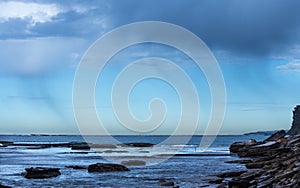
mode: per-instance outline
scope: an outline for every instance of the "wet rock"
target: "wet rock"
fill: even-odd
[[[160,183],[160,186],[174,186],[175,185],[174,182],[164,182]]]
[[[0,188],[13,188],[11,186],[7,186],[0,184]]]
[[[211,184],[221,184],[223,182],[223,178],[222,178],[214,177],[216,178],[211,178],[208,182]]]
[[[238,151],[237,153],[239,157],[248,157],[265,156],[269,156],[269,153],[267,152],[271,151],[271,149],[279,148],[281,145],[281,143],[280,142],[272,141],[270,142],[269,142],[262,144],[251,146],[248,147],[243,149],[243,150]]]
[[[235,177],[239,176],[247,171],[242,170],[244,171],[238,171],[228,172],[222,173],[218,175],[217,176],[221,178]]]
[[[264,142],[277,141],[279,139],[284,138],[284,137],[286,134],[287,133],[283,130],[281,130],[277,132],[272,135],[263,141]]]
[[[72,145],[71,148],[73,150],[90,150],[90,146],[87,144],[78,144],[76,145]]]
[[[245,164],[253,161],[250,159],[246,159],[242,160],[244,159],[240,160],[227,161],[224,163],[232,163],[241,164]]]
[[[154,146],[154,144],[148,143],[136,142],[138,143],[129,143],[125,144],[126,146],[135,147],[150,147]]]
[[[72,154],[88,154],[90,152],[67,152],[65,153]]]
[[[122,165],[117,164],[101,163],[98,163],[90,165],[88,167],[88,172],[109,172],[124,171],[128,171],[130,170],[126,167]]]
[[[235,153],[236,153],[244,149],[245,149],[250,146],[255,145],[257,144],[256,140],[252,139],[246,142],[236,142],[230,145],[230,152]]]
[[[225,188],[226,186],[227,185],[223,182],[224,183],[220,183],[220,184],[215,187],[217,188]]]
[[[246,164],[246,168],[249,169],[261,168],[266,164],[263,162],[259,162],[255,163],[256,162],[252,163],[248,163]]]
[[[121,163],[122,165],[131,166],[145,166],[146,164],[146,162],[145,161],[137,160],[131,160],[127,161],[122,161]]]
[[[230,181],[229,180],[228,187],[231,188],[247,188],[251,185],[250,184],[248,181],[240,179],[234,179]]]
[[[159,181],[159,185],[162,186],[173,186],[176,184],[172,181],[167,181],[163,179]]]
[[[287,143],[289,141],[285,138],[281,138],[275,141],[278,142]]]
[[[61,175],[60,170],[59,168],[53,168],[37,167],[33,168],[33,167],[31,168],[25,168],[26,172],[22,173],[23,176],[28,179],[40,179],[56,177],[60,175]]]
[[[231,151],[229,152],[236,153],[238,152],[247,145],[246,144],[245,142],[236,142],[232,144],[231,143],[229,150]]]
[[[14,142],[5,141],[0,141],[0,147],[6,147],[14,144],[12,143]]]

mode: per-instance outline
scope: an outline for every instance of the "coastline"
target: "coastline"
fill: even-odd
[[[240,160],[232,161],[230,163],[244,164],[247,170],[243,171],[235,171],[223,173],[218,175],[219,179],[215,183],[219,183],[218,187],[235,187],[239,188],[250,187],[300,187],[300,135],[287,135],[285,131],[281,130],[273,134],[273,135],[261,142],[257,142],[254,140],[233,143],[230,147],[230,151],[240,157]]]

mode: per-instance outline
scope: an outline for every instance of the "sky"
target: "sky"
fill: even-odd
[[[30,134],[35,133],[58,134],[80,134],[73,112],[72,95],[73,82],[77,68],[85,53],[96,40],[113,29],[126,24],[144,21],[161,21],[178,25],[192,32],[204,42],[212,52],[218,62],[223,75],[226,88],[226,111],[220,134],[239,134],[250,132],[269,130],[289,129],[292,121],[292,111],[295,105],[300,104],[300,12],[300,2],[296,0],[285,1],[279,0],[230,0],[226,1],[208,0],[147,0],[102,0],[80,1],[36,0],[10,1],[2,0],[0,6],[0,134]],[[202,134],[209,120],[211,109],[211,97],[209,86],[203,73],[187,55],[171,47],[152,43],[129,46],[115,55],[109,62],[98,79],[95,91],[95,106],[99,117],[111,134],[136,134],[119,124],[114,114],[111,99],[112,86],[119,72],[133,61],[150,56],[160,57],[173,61],[184,70],[193,82],[199,96],[200,111],[197,134]],[[150,114],[148,107],[150,101],[158,96],[163,99],[168,110],[163,125],[150,134],[171,134],[180,118],[180,101],[175,89],[167,83],[157,79],[151,78],[136,84],[129,97],[129,105],[134,116],[146,121]],[[156,69],[168,72],[173,71],[159,64]]]

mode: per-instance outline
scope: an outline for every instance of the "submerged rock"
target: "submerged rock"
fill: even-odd
[[[72,145],[71,148],[73,150],[90,150],[90,146],[87,144],[78,144],[76,145]]]
[[[84,166],[71,165],[69,166],[65,166],[66,168],[79,169],[77,170],[82,169],[88,169],[86,168],[88,167]]]
[[[163,179],[159,180],[159,185],[162,186],[173,186],[176,184],[174,182],[169,180],[168,180]]]
[[[129,143],[125,144],[126,146],[135,147],[151,147],[155,145],[150,143],[136,142],[138,143]]]
[[[174,186],[175,185],[174,182],[162,182],[161,181],[160,186]]]
[[[117,146],[113,144],[90,144],[91,148],[106,148],[113,149],[117,148]]]
[[[88,172],[108,172],[125,171],[129,171],[129,169],[125,166],[118,164],[101,163],[97,163],[95,164],[89,165],[88,168]]]
[[[137,160],[131,160],[127,161],[122,161],[121,163],[122,165],[131,166],[145,166],[146,164],[146,162],[145,161]]]
[[[23,176],[28,179],[40,179],[56,177],[60,175],[61,175],[60,170],[59,168],[53,168],[37,167],[33,168],[33,167],[31,168],[25,168],[26,172],[22,173]]]

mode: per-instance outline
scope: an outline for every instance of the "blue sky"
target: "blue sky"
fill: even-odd
[[[227,108],[221,134],[236,134],[261,130],[288,129],[291,124],[292,108],[300,102],[300,89],[299,85],[300,75],[300,2],[295,0],[289,1],[272,0],[267,1],[249,0],[242,1],[232,0],[227,1],[207,0],[160,0],[142,1],[138,0],[110,1],[52,1],[45,0],[7,1],[0,1],[0,129],[0,133],[15,133],[26,134],[30,133],[79,134],[72,110],[72,92],[73,80],[77,66],[86,50],[100,37],[114,28],[137,21],[160,21],[169,22],[184,27],[194,33],[203,40],[214,54],[221,68],[225,80],[227,95]],[[153,55],[172,60],[184,69],[194,82],[199,94],[200,108],[199,134],[204,131],[211,109],[209,88],[202,73],[187,56],[168,47],[155,44],[146,44],[131,47],[119,53],[111,60],[98,81],[99,85],[96,89],[96,103],[98,112],[112,134],[133,134],[117,123],[112,111],[110,100],[111,85],[123,65],[137,59]],[[168,111],[165,122],[155,134],[168,134],[172,131],[180,113],[180,105],[175,90],[167,84],[157,80],[149,80],[136,85],[130,97],[130,105],[134,114],[141,119],[147,119],[149,112],[147,108],[149,100],[155,97],[162,97],[168,107]]]

